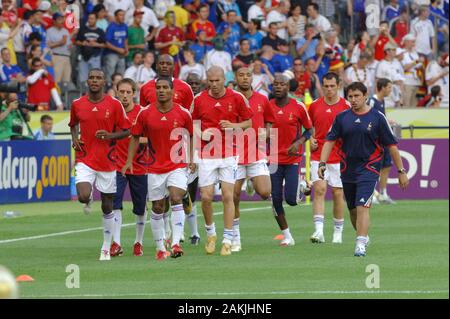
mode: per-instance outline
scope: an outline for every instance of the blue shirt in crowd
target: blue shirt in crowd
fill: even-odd
[[[125,47],[125,43],[128,37],[128,26],[125,24],[118,24],[114,22],[108,26],[108,27],[106,31],[106,41],[115,46],[119,48],[123,48]],[[113,53],[115,52],[108,49],[106,49],[105,54]]]
[[[252,35],[249,33],[244,34],[242,37],[244,39],[248,39],[250,43],[250,50],[253,54],[254,53],[262,48],[262,40],[264,37],[262,33],[259,31]]]

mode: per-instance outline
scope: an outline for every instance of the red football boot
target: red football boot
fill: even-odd
[[[143,248],[141,244],[142,243],[136,242],[133,247],[133,255],[136,256],[142,256],[143,254]]]
[[[123,250],[121,246],[115,242],[113,241],[110,248],[110,256],[113,257],[119,256],[123,254]]]

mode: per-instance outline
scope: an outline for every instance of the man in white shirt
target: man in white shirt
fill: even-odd
[[[396,52],[396,47],[390,43],[386,43],[384,50],[386,55],[384,60],[380,61],[377,68],[376,73],[376,79],[386,78],[387,79],[394,83],[392,93],[390,96],[385,99],[385,108],[400,106],[402,103],[402,95],[404,76],[403,71],[399,67],[399,62],[395,60]]]
[[[437,61],[431,61],[427,67],[425,74],[426,74],[426,79],[429,91],[430,93],[432,87],[437,85],[441,87],[441,91],[443,95],[441,105],[441,107],[449,108],[449,57],[448,53],[442,53],[439,57]]]
[[[179,77],[181,80],[186,81],[189,74],[195,74],[204,82],[206,82],[206,72],[205,67],[201,64],[195,62],[195,54],[193,50],[191,49],[187,49],[183,51],[184,57],[186,64],[181,67]]]
[[[308,23],[313,24],[317,30],[321,33],[325,33],[329,31],[332,27],[330,22],[327,18],[322,15],[319,14],[319,7],[317,3],[312,3],[307,6]]]
[[[348,85],[354,82],[361,82],[367,87],[369,92],[374,91],[374,81],[372,81],[373,76],[372,76],[371,72],[367,66],[369,64],[370,56],[366,52],[362,52],[358,61],[358,62],[347,68],[345,75],[346,75],[346,81]]]
[[[140,65],[142,64],[143,60],[143,56],[142,52],[138,51],[134,53],[133,58],[133,64],[125,70],[124,77],[124,78],[128,78],[133,80],[133,81],[137,82],[137,77],[136,79],[137,73],[137,71]]]
[[[420,80],[417,73],[418,69],[423,66],[424,58],[417,53],[415,49],[415,36],[412,34],[408,34],[403,38],[403,42],[405,51],[401,62],[404,69],[405,74],[404,89],[404,99],[403,99],[405,107],[416,107],[418,101],[416,96],[418,88],[421,84]]]
[[[278,5],[267,15],[266,21],[266,25],[268,26],[273,22],[278,22],[278,30],[277,34],[281,39],[288,40],[287,21],[287,16],[289,12],[290,8],[290,2],[288,1],[280,1]]]
[[[140,25],[144,31],[144,36],[147,37],[149,28],[151,25],[153,28],[150,38],[153,38],[155,36],[160,25],[159,21],[154,11],[144,5],[144,0],[134,0],[134,4],[132,6],[132,10],[127,11],[126,14],[125,21],[128,25],[132,25],[133,21],[133,12],[136,11],[143,12],[142,20]],[[150,40],[152,39],[148,39],[146,41]]]
[[[430,14],[429,8],[426,6],[421,6],[419,10],[419,16],[414,19],[411,23],[411,31],[416,37],[416,49],[418,53],[423,55],[429,58],[436,51],[435,34],[434,28],[432,22],[428,18]]]
[[[108,16],[109,23],[110,22],[114,22],[115,20],[114,16],[116,11],[120,9],[124,11],[125,12],[125,16],[131,15],[131,17],[133,16],[134,8],[133,0],[105,0],[104,3]]]
[[[224,50],[224,41],[222,37],[217,37],[213,39],[214,49],[208,52],[205,56],[204,65],[206,70],[209,70],[213,66],[217,66],[221,67],[224,71],[225,75],[230,72],[232,72],[232,58],[230,54]]]
[[[249,22],[254,19],[262,21],[262,27],[265,27],[265,21],[264,23],[265,17],[266,15],[264,10],[265,4],[265,0],[256,0],[254,4],[249,8],[247,15],[247,21]]]
[[[157,76],[156,72],[152,69],[152,66],[154,62],[154,55],[152,51],[147,51],[144,55],[143,60],[143,64],[142,64],[137,68],[136,79],[136,84],[137,82],[139,88],[144,84],[149,81],[155,79]]]

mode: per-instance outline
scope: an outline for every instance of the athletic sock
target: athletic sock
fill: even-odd
[[[139,242],[142,246],[143,242],[144,232],[145,228],[145,224],[147,216],[147,211],[145,211],[143,215],[136,215],[136,236],[135,243]]]
[[[367,240],[367,236],[357,236],[356,240],[356,244],[359,245],[361,245],[366,246],[368,238]]]
[[[233,239],[233,235],[234,233],[233,229],[224,229],[223,238],[222,244],[227,244],[231,245]]]
[[[103,241],[102,250],[108,251],[109,253],[110,249],[111,243],[114,230],[115,221],[114,220],[114,215],[116,215],[112,212],[108,213],[110,214],[103,214],[103,235],[104,239]]]
[[[184,229],[185,214],[184,209],[182,204],[177,204],[179,205],[173,205],[171,206],[172,212],[172,216],[171,220],[172,224],[172,246],[175,245],[179,245],[180,240],[182,233]]]
[[[380,188],[380,192],[383,197],[385,197],[389,194],[387,194],[387,189],[386,188],[382,188],[381,190]]]
[[[315,226],[316,231],[319,231],[323,233],[324,223],[324,216],[322,215],[317,214],[313,216],[313,219]]]
[[[334,224],[334,232],[342,232],[344,227],[344,219],[339,219],[333,218]]]
[[[170,239],[171,235],[170,215],[170,213],[169,212],[165,212],[167,213],[163,213],[163,217],[164,225],[165,234],[164,238],[166,239]]]
[[[237,218],[233,220],[233,241],[240,242],[240,220],[241,219]]]
[[[289,228],[288,228],[284,230],[282,230],[282,233],[285,239],[291,239],[292,237],[291,233],[290,232]]]
[[[113,240],[119,245],[121,245],[121,236],[122,216],[122,211],[119,209],[115,210],[113,210],[114,220],[115,225],[114,226]]]
[[[193,203],[191,214],[187,215],[187,219],[191,233],[191,236],[195,236],[200,237],[198,232],[197,215],[197,211],[195,203]]]
[[[206,231],[208,237],[212,236],[216,236],[216,232],[215,223],[210,224],[212,225],[205,225]]]
[[[163,214],[157,214],[152,211],[151,214],[151,220],[150,218],[152,232],[155,243],[158,250],[165,251],[164,242],[164,234],[165,236],[164,223]]]

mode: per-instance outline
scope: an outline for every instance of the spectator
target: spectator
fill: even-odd
[[[282,0],[278,2],[277,1],[278,5],[268,13],[266,20],[266,24],[269,25],[274,22],[278,24],[277,34],[279,38],[288,41],[288,35],[287,26],[288,28],[287,20],[287,16],[290,10],[290,2],[288,1]]]
[[[43,16],[42,12],[38,10],[34,10],[30,19],[30,23],[31,25],[32,31],[38,33],[41,37],[41,45],[44,50],[45,47],[47,42],[46,41],[46,30],[43,25],[42,22],[42,16]]]
[[[421,6],[419,10],[419,16],[414,19],[411,23],[411,31],[416,37],[416,49],[418,53],[423,55],[428,58],[431,58],[431,55],[437,50],[436,45],[434,40],[435,36],[434,28],[432,22],[428,19],[430,14],[429,8],[426,6]]]
[[[212,66],[219,66],[223,69],[226,76],[231,72],[232,74],[232,58],[230,54],[224,50],[225,46],[224,40],[221,36],[217,36],[213,39],[214,49],[208,52],[205,57],[204,64],[206,71]]]
[[[389,43],[385,45],[385,56],[384,60],[379,63],[377,69],[376,73],[376,77],[377,81],[382,78],[385,78],[389,80],[393,83],[393,88],[392,93],[389,97],[385,99],[386,108],[392,107],[396,107],[402,105],[401,96],[402,89],[404,78],[402,72],[400,71],[401,65],[398,67],[399,62],[395,60],[396,50],[397,47]]]
[[[294,95],[298,97],[303,99],[306,91],[311,91],[311,78],[310,74],[306,69],[303,62],[302,62],[301,58],[296,58],[294,61],[294,79],[297,81],[298,85],[297,89],[294,93]]]
[[[216,32],[214,24],[212,22],[208,21],[209,13],[209,6],[206,4],[201,4],[198,10],[199,14],[197,19],[192,23],[190,30],[190,39],[195,41],[197,32],[200,30],[204,31],[206,34],[206,41],[209,42],[216,36]]]
[[[262,47],[262,52],[260,58],[261,62],[265,65],[267,66],[267,70],[269,70],[270,74],[273,75],[275,74],[275,71],[272,64],[272,60],[274,55],[274,51],[272,47],[268,45],[266,45]],[[265,72],[265,68],[263,68],[264,73]]]
[[[448,53],[441,53],[437,60],[438,61],[434,60],[429,63],[426,69],[426,79],[429,90],[430,93],[433,86],[439,86],[443,95],[441,105],[441,107],[449,108],[449,57]]]
[[[273,81],[273,76],[268,67],[261,59],[256,59],[253,64],[252,70],[253,74],[252,86],[253,90],[268,97],[269,97],[270,93],[270,88]]]
[[[53,58],[53,62],[55,75],[55,79],[56,83],[62,82],[70,82],[72,70],[71,69],[70,54],[70,50],[72,45],[69,32],[64,27],[64,16],[57,11],[53,16],[54,26],[48,30],[47,41],[47,45],[51,50]]]
[[[154,65],[155,58],[153,52],[149,51],[146,51],[143,57],[143,62],[137,69],[136,78],[136,82],[139,88],[144,84],[149,81],[155,79],[157,76],[155,72],[152,68],[153,63]]]
[[[381,20],[391,21],[400,16],[400,5],[398,4],[398,0],[391,0],[389,1],[390,3],[385,7],[384,7]]]
[[[337,41],[337,33],[332,30],[326,33],[325,36],[326,41],[325,44],[325,55],[327,55],[329,59],[330,63],[329,71],[333,72],[337,74],[340,74],[344,67],[343,56],[344,51],[341,45]]]
[[[205,68],[202,64],[196,63],[193,50],[189,49],[185,50],[184,51],[184,59],[187,63],[181,67],[179,78],[184,81],[186,81],[190,73],[191,74],[196,74],[201,80],[205,82],[206,80],[206,72]]]
[[[197,39],[197,41],[189,46],[190,49],[194,52],[195,60],[198,63],[202,63],[205,56],[207,52],[211,51],[214,47],[206,42],[207,38],[206,32],[202,30],[198,30],[196,33]]]
[[[107,29],[109,24],[108,18],[108,14],[104,5],[102,4],[98,4],[94,6],[93,11],[96,15],[97,21],[96,23],[97,27],[106,32]]]
[[[19,104],[17,95],[14,93],[6,93],[1,101],[0,108],[0,141],[7,141],[15,139],[19,139],[24,138],[23,129],[26,124],[30,119],[28,111],[29,110],[19,109]]]
[[[373,78],[370,73],[368,66],[370,60],[370,56],[365,52],[363,52],[356,63],[347,68],[345,75],[345,83],[348,85],[354,82],[360,82],[364,84],[368,88],[368,92],[374,92],[374,82],[370,80]]]
[[[112,23],[116,22],[116,13],[118,10],[122,10],[126,15],[132,15],[134,11],[134,7],[133,0],[104,0],[104,5],[107,13],[108,19],[109,22]]]
[[[155,39],[159,26],[160,28],[160,23],[154,11],[148,7],[144,6],[144,0],[134,0],[134,10],[127,11],[128,17],[126,14],[126,20],[128,25],[132,25],[134,12],[138,11],[139,12],[143,12],[143,14],[140,26],[144,31],[144,35],[147,42],[153,41]]]
[[[442,88],[438,85],[431,87],[430,94],[428,94],[419,101],[418,104],[419,107],[435,108],[439,108],[441,105],[443,97]]]
[[[249,40],[250,46],[250,51],[253,53],[258,54],[261,52],[262,42],[264,35],[259,31],[261,23],[259,20],[255,19],[252,20],[251,19],[247,25],[248,27],[248,32],[241,37],[241,39],[245,39]]]
[[[53,26],[53,22],[51,5],[50,2],[44,0],[42,1],[41,1],[37,9],[43,13],[42,19],[42,23],[45,29],[47,30],[51,27]]]
[[[189,12],[181,6],[183,5],[184,0],[175,0],[175,5],[169,8],[169,10],[174,12],[176,20],[176,26],[182,29],[185,34],[187,30],[187,26],[189,23]]]
[[[119,9],[114,13],[115,17],[115,21],[109,24],[107,29],[105,38],[106,40],[106,48],[104,52],[104,67],[105,75],[106,79],[110,79],[115,72],[123,74],[125,70],[125,58],[128,54],[128,26],[124,22],[125,10]]]
[[[305,27],[307,23],[307,19],[306,16],[302,15],[301,6],[298,4],[294,5],[293,5],[290,12],[290,16],[287,20],[287,24],[289,35],[291,40],[297,43],[299,39],[304,37],[305,33]]]
[[[331,24],[329,20],[325,17],[319,13],[319,8],[318,4],[314,3],[312,3],[308,5],[307,13],[308,17],[308,23],[312,24],[320,34],[328,31],[331,29]]]
[[[53,132],[52,133],[53,125],[53,118],[49,115],[46,114],[41,116],[40,120],[41,128],[37,130],[34,134],[34,138],[37,140],[54,140],[55,136]]]
[[[248,11],[247,17],[247,21],[249,22],[253,20],[257,20],[261,23],[263,23],[262,26],[265,27],[265,19],[266,15],[265,10],[265,5],[266,1],[264,0],[255,0],[253,5],[251,5]]]
[[[377,36],[373,38],[372,43],[371,41],[371,46],[375,48],[375,59],[379,61],[383,60],[385,56],[385,45],[388,43],[395,47],[397,46],[395,41],[392,37],[389,32],[389,25],[387,21],[381,21],[380,24],[379,32]]]
[[[235,10],[229,10],[226,15],[227,20],[222,22],[219,26],[217,30],[218,33],[223,35],[226,40],[225,44],[225,48],[227,52],[229,52],[232,57],[236,56],[239,51],[239,43],[241,35],[241,28],[237,20],[237,15]]]
[[[28,87],[27,92],[27,102],[33,104],[39,105],[39,108],[46,111],[50,110],[51,100],[53,99],[54,103],[56,106],[57,110],[63,110],[63,105],[60,97],[57,90],[53,79],[44,68],[44,64],[42,62],[40,58],[33,58],[31,66],[31,73],[28,75],[27,80]]]
[[[127,58],[127,65],[131,64],[133,57],[135,52],[139,51],[143,52],[146,48],[145,38],[145,34],[144,30],[141,25],[143,18],[144,12],[142,11],[135,10],[133,14],[133,23],[128,29],[128,44],[129,52]]]
[[[237,16],[236,20],[239,22],[242,22],[242,17],[239,6],[238,5],[235,0],[218,0],[217,12],[223,22],[227,20],[227,13],[231,10],[235,11],[235,12]]]
[[[173,57],[177,56],[181,48],[184,44],[184,33],[182,29],[175,25],[175,13],[172,11],[166,11],[166,26],[160,29],[155,42],[155,47],[159,50],[160,54],[168,54]]]
[[[234,71],[235,70],[236,70],[240,67],[244,66],[248,67],[249,65],[253,63],[256,57],[250,50],[250,44],[249,40],[245,39],[241,39],[240,42],[240,48],[239,52],[236,56],[232,63]]]
[[[11,57],[10,50],[6,47],[1,50],[1,55],[2,63],[0,67],[0,83],[7,83],[11,81],[16,81],[19,83],[26,83],[26,78],[25,74],[20,68],[17,64],[11,64]]]
[[[32,60],[35,58],[40,58],[45,68],[53,78],[54,76],[54,72],[51,52],[49,48],[45,48],[43,51],[41,45],[39,44],[35,44],[30,46],[30,51],[28,57],[28,65],[27,69],[30,69],[32,64]]]
[[[353,19],[353,31],[357,34],[366,31],[366,5],[365,0],[347,0],[347,16],[351,17],[352,15]]]
[[[320,34],[318,34],[313,24],[307,24],[305,28],[305,36],[301,38],[297,41],[296,49],[298,54],[302,59],[303,63],[310,58],[314,57],[316,54],[317,47],[320,41],[321,41]]]
[[[175,5],[175,1],[173,0],[155,0],[154,8],[156,16],[157,16],[158,20],[164,24],[164,21],[167,11],[169,11],[169,8],[173,7]]]
[[[82,26],[76,37],[76,45],[80,47],[81,60],[79,62],[78,66],[80,83],[84,84],[88,78],[88,73],[90,69],[101,68],[101,61],[102,51],[105,46],[105,33],[97,24],[97,15],[92,11],[88,16],[87,25]]]
[[[413,34],[408,34],[403,38],[403,42],[405,51],[404,57],[401,62],[404,69],[405,74],[404,89],[404,100],[405,106],[410,107],[415,107],[417,104],[417,93],[421,83],[418,72],[425,67],[423,64],[425,61],[423,57],[419,56],[415,49],[415,38]]]
[[[292,69],[293,65],[293,59],[291,55],[289,53],[289,46],[286,40],[281,40],[278,46],[278,52],[280,53],[276,53],[273,57],[271,62],[276,73],[277,72],[282,73],[286,70]]]
[[[320,98],[323,94],[321,83],[321,81],[318,76],[315,72],[316,68],[316,64],[314,60],[315,59],[308,59],[305,64],[306,71],[309,73],[310,77],[311,84],[310,89],[310,93],[313,100]],[[300,58],[297,63],[298,68],[299,62],[302,63]],[[295,82],[298,87],[298,83],[294,80]],[[294,63],[294,67],[296,67],[295,62]],[[297,88],[293,91],[294,93],[297,89]]]
[[[402,40],[404,36],[408,34],[410,28],[409,21],[409,15],[407,7],[403,7],[400,12],[400,16],[391,22],[392,27],[391,28],[394,38],[394,39],[398,46],[402,46]]]
[[[123,78],[122,74],[117,72],[113,74],[112,75],[110,79],[111,80],[110,84],[111,83],[108,90],[107,89],[107,94],[114,97],[117,97],[117,85]]]
[[[368,32],[366,31],[361,31],[357,36],[355,42],[356,43],[351,55],[350,62],[352,64],[354,64],[358,62],[361,53],[365,51],[368,46],[370,45],[370,36]]]
[[[315,62],[315,72],[317,75],[322,85],[323,78],[325,74],[329,72],[330,66],[330,59],[328,55],[326,55],[325,45],[322,41],[317,47],[315,56],[307,60],[307,61],[312,60]]]
[[[16,54],[17,64],[23,71],[27,73],[28,71],[27,55],[26,46],[28,43],[28,39],[32,31],[31,25],[29,24],[29,20],[31,16],[31,11],[26,11],[23,15],[23,21],[20,21],[16,16],[15,23],[21,26],[18,33],[13,37],[14,50]]]
[[[335,6],[335,2],[337,1],[327,0],[313,0],[313,2],[317,3],[319,7],[319,13],[325,17],[326,17],[331,23],[334,18],[335,12],[336,11]]]
[[[12,39],[19,33],[20,29],[20,25],[16,24],[13,28],[12,30],[10,27],[9,22],[5,21],[4,17],[2,15],[2,10],[0,7],[0,49],[7,47],[8,48],[14,52],[13,47],[13,41]],[[14,63],[15,61],[15,53],[14,55]]]
[[[435,15],[430,15],[429,19],[437,28],[437,38],[438,50],[443,51],[448,51],[448,42],[449,30],[448,21],[446,24],[445,20],[449,21],[448,20],[448,15],[446,15],[443,6],[441,8],[442,0],[431,0],[429,10]]]
[[[198,75],[194,73],[190,73],[187,77],[186,82],[191,88],[194,94],[195,95],[199,94],[203,89],[204,86],[202,81]]]
[[[124,74],[124,78],[128,78],[133,80],[135,83],[137,80],[137,72],[138,68],[143,62],[143,56],[142,52],[138,51],[134,53],[133,57],[133,61],[132,65],[127,68]]]
[[[274,51],[276,51],[281,40],[281,39],[278,35],[278,23],[276,22],[271,22],[269,25],[269,31],[267,35],[267,36],[262,39],[262,46],[268,45],[272,47]]]

